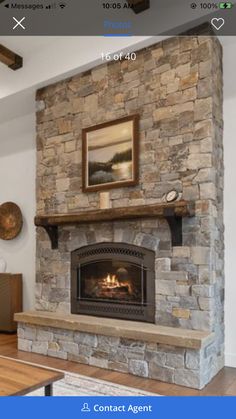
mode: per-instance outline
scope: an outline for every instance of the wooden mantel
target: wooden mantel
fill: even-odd
[[[172,246],[178,246],[182,245],[182,218],[194,216],[195,212],[195,203],[182,200],[171,203],[162,203],[147,205],[125,207],[93,210],[67,214],[59,214],[39,215],[35,217],[35,225],[45,228],[50,238],[53,250],[58,248],[58,226],[73,225],[101,222],[108,222],[126,220],[145,218],[165,218],[170,226],[172,237]]]

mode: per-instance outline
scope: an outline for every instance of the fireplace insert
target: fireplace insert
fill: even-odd
[[[153,251],[141,247],[120,243],[101,243],[93,245],[86,246],[72,252],[71,259],[71,310],[73,314],[84,314],[150,322],[155,322],[155,277],[154,273],[155,255]]]

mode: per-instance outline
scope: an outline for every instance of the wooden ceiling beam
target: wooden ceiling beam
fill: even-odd
[[[137,14],[142,12],[150,8],[150,0],[127,0],[128,4],[132,7],[133,11]]]
[[[10,69],[15,70],[22,68],[23,64],[23,58],[7,48],[0,44],[0,62],[1,62],[9,67]]]

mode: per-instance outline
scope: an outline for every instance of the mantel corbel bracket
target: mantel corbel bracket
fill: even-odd
[[[183,241],[182,226],[182,217],[176,215],[172,209],[165,209],[164,214],[165,218],[167,221],[171,232],[171,236],[172,246],[182,246]]]
[[[48,225],[46,226],[42,226],[46,231],[50,239],[51,243],[51,248],[54,249],[58,249],[58,226],[51,225],[53,226]]]

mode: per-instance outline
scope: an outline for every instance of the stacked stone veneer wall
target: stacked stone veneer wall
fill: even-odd
[[[164,193],[175,188],[184,199],[196,201],[196,217],[183,219],[183,247],[172,247],[169,228],[165,220],[141,220],[137,222],[110,223],[63,227],[59,228],[59,250],[51,250],[49,240],[44,230],[39,228],[37,232],[37,256],[36,309],[70,313],[70,251],[87,244],[111,241],[140,244],[156,251],[156,324],[194,329],[214,331],[216,338],[208,356],[214,372],[223,366],[224,320],[223,307],[224,293],[223,180],[222,111],[222,52],[218,39],[207,37],[175,37],[138,52],[136,61],[126,61],[104,64],[87,72],[37,91],[37,210],[38,214],[68,213],[80,210],[85,211],[99,207],[99,193],[82,193],[82,155],[82,129],[91,126],[136,113],[140,114],[140,180],[138,186],[111,190],[110,194],[113,207],[147,204],[161,202]]]

